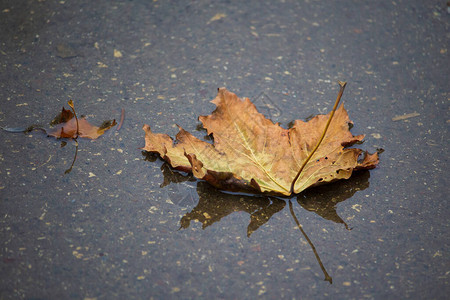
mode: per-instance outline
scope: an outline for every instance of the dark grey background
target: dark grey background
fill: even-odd
[[[448,153],[449,99],[449,15],[445,1],[148,1],[0,1],[0,127],[17,127],[47,123],[73,98],[78,114],[84,114],[97,126],[105,119],[120,118],[120,110],[125,107],[126,119],[120,132],[114,129],[95,141],[79,140],[78,158],[71,173],[64,176],[76,150],[73,142],[60,149],[60,142],[41,133],[15,134],[0,131],[0,185],[1,299],[44,299],[221,298],[225,299],[280,298],[396,299],[400,298],[445,299],[449,294]],[[343,100],[354,124],[353,134],[367,134],[363,149],[385,148],[379,167],[349,180],[310,191],[288,200],[225,194],[187,177],[174,174],[158,159],[144,156],[138,148],[144,145],[143,123],[151,124],[153,131],[176,135],[175,122],[201,138],[205,133],[196,130],[198,115],[208,114],[215,108],[209,101],[215,97],[217,88],[224,86],[241,97],[251,97],[264,114],[285,127],[290,121],[329,111],[338,91],[337,79],[349,82]],[[311,245],[295,223],[294,212],[333,283],[327,282]],[[395,116],[417,112],[419,116],[395,122]]]

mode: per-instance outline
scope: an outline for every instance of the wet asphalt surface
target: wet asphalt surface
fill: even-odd
[[[36,124],[45,127],[72,98],[78,115],[85,115],[95,126],[108,119],[120,119],[122,108],[126,112],[121,130],[114,128],[96,140],[67,141],[67,146],[37,130],[26,134],[0,131],[0,299],[255,299],[318,299],[332,297],[336,299],[445,299],[450,291],[448,200],[449,56],[449,14],[445,1],[152,1],[6,1],[0,1],[0,127],[17,128]],[[352,134],[367,134],[362,148],[373,152],[383,147],[379,168],[355,174],[351,179],[307,191],[288,199],[223,193],[187,175],[174,172],[157,157],[139,151],[144,144],[143,123],[149,124],[154,131],[176,135],[176,123],[201,138],[206,132],[197,130],[199,115],[210,114],[218,87],[226,87],[241,97],[250,97],[261,112],[284,127],[294,120],[330,111],[338,89],[337,80],[348,82],[343,101],[354,124]],[[78,150],[72,172],[65,174]]]

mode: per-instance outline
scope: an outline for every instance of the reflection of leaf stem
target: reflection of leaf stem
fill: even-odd
[[[75,144],[76,146],[74,158],[72,163],[69,169],[66,170],[65,173],[66,174],[70,173],[73,167],[77,157],[78,147],[78,143],[76,139],[75,140]]]
[[[79,133],[79,125],[78,120],[74,107],[73,101],[71,100],[69,100],[68,103],[69,106],[71,107],[74,114],[74,118],[75,116],[77,127],[75,140],[78,137]],[[78,148],[78,143],[77,146]]]
[[[333,108],[322,135],[315,147],[303,163],[301,167],[293,181],[291,185],[290,192],[291,194],[294,193],[294,188],[295,184],[301,173],[306,165],[318,148],[324,138],[332,119],[339,103],[344,91],[347,82],[343,82],[339,81],[338,82],[340,86],[340,90],[339,92]]]
[[[43,133],[47,133],[45,129],[41,127],[41,125],[34,124],[27,127],[28,128],[18,127],[13,128],[11,127],[0,127],[0,129],[1,129],[7,132],[14,133],[28,133],[34,130],[39,130],[45,132]]]
[[[292,215],[298,227],[307,241],[311,247],[320,266],[325,276],[325,278],[324,280],[330,282],[328,283],[332,284],[332,278],[327,272],[323,264],[322,263],[320,258],[312,242],[306,234],[302,228],[299,222],[294,213],[293,208],[292,202],[289,199],[289,208]]]

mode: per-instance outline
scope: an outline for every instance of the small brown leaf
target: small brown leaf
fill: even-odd
[[[75,115],[72,111],[66,110],[63,106],[62,112],[50,123],[53,125],[57,125],[53,128],[46,131],[49,136],[53,136],[57,138],[75,138],[79,137],[83,138],[96,139],[100,136],[105,133],[105,131],[117,124],[115,120],[110,121],[106,121],[99,127],[93,125],[88,122],[84,117],[77,119]],[[74,105],[72,99],[68,103],[70,107],[74,110]]]

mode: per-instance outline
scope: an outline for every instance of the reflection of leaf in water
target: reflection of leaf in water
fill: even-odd
[[[315,247],[314,245],[303,229],[298,220],[295,214],[293,208],[292,203],[289,199],[289,208],[292,216],[297,226],[303,235],[304,237],[310,245],[310,246],[313,251],[317,261],[319,264],[325,277],[324,280],[330,282],[328,283],[332,284],[332,278],[328,273],[325,268]]]
[[[163,174],[163,181],[160,186],[161,188],[165,187],[171,183],[177,183],[175,184],[181,183],[187,181],[195,182],[196,180],[193,176],[192,174],[186,173],[182,173],[178,171],[171,169],[169,164],[165,162],[161,165],[161,170]],[[145,161],[154,162],[159,158],[159,155],[150,152],[142,151],[141,153],[143,156]]]
[[[316,188],[302,192],[297,198],[297,202],[305,209],[309,211],[314,212],[323,218],[334,222],[344,224],[347,229],[349,228],[343,219],[337,214],[336,207],[338,203],[346,200],[354,195],[358,191],[366,189],[369,185],[369,181],[370,173],[367,171],[356,172],[354,176],[347,180],[328,185],[320,186]]]
[[[197,203],[198,197],[194,191],[195,187],[185,182],[195,182],[196,180],[192,174],[188,174],[184,173],[184,175],[180,172],[172,170],[168,164],[164,163],[161,167],[162,172],[164,176],[164,179],[160,186],[162,188],[167,186],[167,191],[169,199],[175,204],[182,207],[191,207]],[[169,185],[174,182],[176,184]]]
[[[194,182],[197,180],[192,176],[194,175],[190,174],[182,175],[181,173],[170,168],[170,165],[164,162],[161,168],[164,178],[163,182],[160,186],[161,188],[166,186],[170,184],[171,183],[176,183],[176,184],[188,181]]]
[[[154,162],[158,159],[158,155],[156,154],[144,151],[142,151],[141,154],[143,155],[144,159],[144,161]]]
[[[275,214],[282,210],[286,205],[286,201],[275,197],[250,196],[224,193],[219,191],[202,180],[197,183],[197,191],[199,199],[197,206],[183,216],[180,221],[181,228],[188,228],[192,220],[202,223],[202,228],[204,229],[209,226],[234,212],[243,211],[250,214],[250,223],[247,228],[247,235],[249,238],[251,234],[264,224]],[[365,171],[357,172],[356,175],[348,180],[334,183],[330,185],[318,187],[305,191],[297,196],[298,203],[305,209],[316,213],[324,219],[343,224],[348,228],[346,223],[342,219],[336,212],[336,205],[341,202],[353,196],[357,191],[366,189],[369,185],[370,172]],[[179,187],[187,181],[195,181],[191,174],[184,176],[178,172],[174,172],[168,164],[164,164],[160,167],[164,175],[164,181],[160,187],[171,186]],[[325,277],[324,280],[332,284],[332,278],[326,270],[313,243],[307,235],[300,224],[293,210],[292,202],[289,199],[289,206],[291,214],[296,224],[303,236],[308,242]],[[179,188],[178,195],[184,199],[193,196],[190,192],[183,194]],[[155,156],[142,152],[146,160],[154,161]]]
[[[179,206],[187,208],[195,205],[198,201],[198,195],[194,192],[195,186],[185,182],[193,182],[197,181],[192,174],[182,172],[174,170],[165,162],[160,166],[163,176],[163,181],[160,185],[160,188],[166,188],[167,195],[171,202]],[[155,162],[158,158],[158,155],[149,152],[141,151],[145,161]]]
[[[188,228],[192,220],[201,222],[203,229],[209,226],[234,212],[241,211],[247,212],[250,216],[250,223],[247,229],[247,235],[248,237],[261,226],[267,222],[274,214],[282,210],[287,203],[283,200],[271,197],[257,197],[229,194],[223,193],[218,191],[214,188],[204,182],[198,182],[197,189],[199,197],[199,201],[197,205],[192,211],[185,214],[180,221],[182,228]]]

